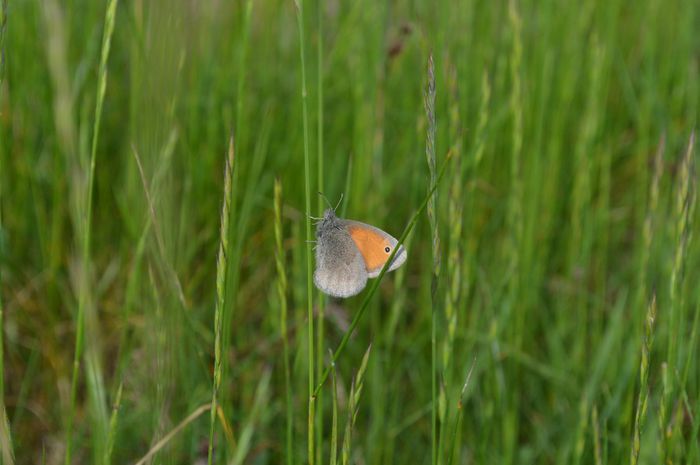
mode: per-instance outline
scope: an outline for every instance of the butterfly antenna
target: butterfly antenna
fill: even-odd
[[[330,208],[333,208],[332,205],[328,199],[322,192],[318,191],[318,194],[323,197],[323,198]]]
[[[343,195],[344,196],[342,192],[341,193],[340,198],[334,209],[333,208],[334,212],[335,212],[341,203],[343,199]]]

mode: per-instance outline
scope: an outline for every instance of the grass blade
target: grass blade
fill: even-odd
[[[82,232],[81,279],[76,322],[76,333],[70,393],[70,402],[67,421],[65,460],[66,465],[71,463],[73,427],[77,396],[77,389],[80,363],[83,353],[85,322],[87,307],[91,301],[90,266],[91,231],[94,182],[98,140],[105,92],[107,83],[107,66],[116,14],[117,0],[109,0],[106,11],[98,75],[97,94],[95,108],[90,157],[85,196],[85,203],[78,216],[83,222],[78,228]],[[107,422],[101,371],[98,360],[95,360],[96,354],[92,354],[89,359],[88,370],[92,371],[88,377],[88,381],[99,420],[99,425],[96,433],[101,437],[107,430]],[[104,438],[97,437],[99,442]]]

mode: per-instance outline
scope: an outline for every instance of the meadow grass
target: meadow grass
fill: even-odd
[[[696,35],[700,6],[691,0],[583,1],[576,5],[528,0],[407,2],[284,0],[230,2],[25,0],[0,3],[0,441],[2,464],[65,463],[444,464],[697,463],[700,459],[700,254],[696,194],[697,125],[700,114],[700,47]],[[313,216],[327,208],[319,191],[339,206],[339,215],[374,224],[400,239],[409,252],[404,267],[371,280],[359,296],[343,300],[326,297],[313,287]],[[235,170],[227,159],[231,132],[236,136]]]

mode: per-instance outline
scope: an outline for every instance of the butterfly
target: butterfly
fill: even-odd
[[[397,245],[398,241],[394,237],[380,229],[362,222],[338,218],[334,210],[329,208],[324,213],[317,226],[316,235],[316,266],[313,278],[316,286],[323,292],[331,296],[344,298],[356,295],[365,288],[368,279],[377,277]],[[405,248],[400,246],[387,270],[395,270],[406,261],[407,255]]]

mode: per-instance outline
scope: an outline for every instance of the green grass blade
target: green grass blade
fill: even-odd
[[[86,313],[91,300],[90,265],[93,193],[98,141],[99,136],[102,111],[108,76],[107,67],[116,14],[117,0],[110,0],[106,9],[98,76],[97,90],[87,183],[84,208],[79,212],[78,217],[83,221],[79,228],[82,232],[82,252],[81,257],[82,265],[80,294],[78,298],[78,309],[76,319],[76,329],[75,344],[70,393],[70,402],[67,421],[65,460],[66,465],[71,463],[73,428],[73,420],[75,413],[80,362],[83,352]],[[106,435],[108,430],[103,380],[99,360],[96,360],[97,354],[90,352],[88,367],[88,382],[93,399],[93,406],[97,411],[93,413],[98,417],[98,429],[92,433],[97,435],[98,444],[106,442]],[[104,452],[97,455],[102,457]],[[103,445],[98,448],[104,449]]]

